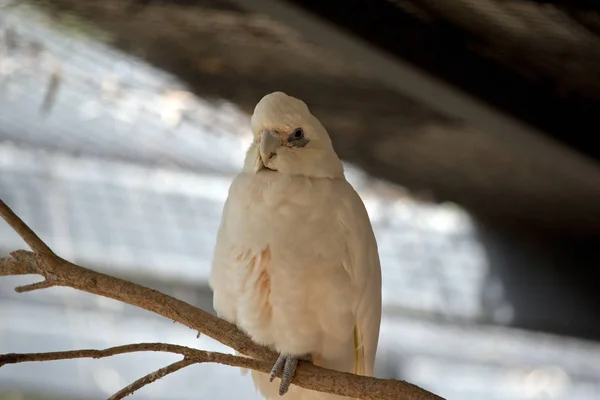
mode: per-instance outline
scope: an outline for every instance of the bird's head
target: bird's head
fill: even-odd
[[[281,92],[274,92],[263,97],[256,106],[251,119],[251,125],[254,139],[247,153],[244,169],[256,173],[275,172],[291,175],[297,175],[318,178],[338,178],[343,177],[343,168],[340,160],[335,152],[330,138],[325,128],[310,112],[306,104],[300,100]]]

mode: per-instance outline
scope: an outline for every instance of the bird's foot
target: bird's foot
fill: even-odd
[[[311,354],[300,356],[284,355],[279,355],[279,356],[272,369],[270,375],[270,381],[272,382],[275,377],[282,371],[281,381],[279,389],[279,394],[284,395],[288,390],[297,367],[298,361],[303,361],[312,362],[312,357]]]

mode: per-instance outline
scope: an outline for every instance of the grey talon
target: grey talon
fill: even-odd
[[[285,394],[288,390],[297,367],[298,361],[298,357],[288,356],[285,362],[282,375],[279,391],[280,396]]]
[[[272,369],[270,375],[270,381],[272,382],[277,375],[281,372],[281,381],[279,389],[279,395],[284,395],[288,390],[296,370],[299,361],[303,361],[312,362],[312,357],[309,353],[308,355],[295,356],[287,355],[279,355],[279,356]]]
[[[279,356],[271,370],[270,375],[270,382],[272,382],[275,377],[279,374],[279,372],[283,370],[286,359],[286,356],[282,355],[279,355]]]

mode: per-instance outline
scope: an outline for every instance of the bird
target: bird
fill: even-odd
[[[223,208],[217,235],[209,282],[213,295],[213,306],[218,316],[236,325],[250,336],[255,343],[269,347],[279,354],[270,374],[251,370],[251,376],[255,387],[265,399],[270,400],[285,396],[284,400],[325,400],[350,398],[309,390],[291,384],[298,362],[306,361],[325,368],[372,377],[378,344],[381,319],[381,270],[377,243],[367,211],[361,198],[345,177],[343,164],[335,151],[328,132],[303,101],[278,90],[265,95],[256,105],[250,119],[253,140],[247,151],[242,169],[232,181]]]

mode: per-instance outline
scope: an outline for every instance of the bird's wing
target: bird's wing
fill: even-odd
[[[381,272],[378,251],[375,236],[365,207],[361,198],[347,181],[341,197],[343,199],[339,211],[338,217],[346,232],[346,258],[344,266],[358,292],[355,298],[354,355],[354,372],[363,375],[372,375],[378,342],[381,317]]]
[[[213,307],[220,317],[234,324],[238,323],[237,306],[238,298],[240,294],[239,271],[243,269],[238,264],[246,263],[254,256],[248,253],[248,248],[245,252],[239,248],[240,242],[236,234],[235,224],[241,217],[240,212],[243,207],[240,203],[243,199],[236,195],[235,191],[238,184],[238,178],[235,178],[230,187],[227,199],[224,204],[220,225],[217,234],[217,238],[213,256],[209,284],[213,291]]]
[[[236,227],[244,216],[245,207],[244,203],[245,199],[236,192],[240,185],[241,177],[237,176],[231,184],[227,198],[224,204],[214,252],[209,284],[213,291],[213,307],[219,317],[237,325],[239,321],[238,315],[240,298],[243,294],[244,287],[248,279],[247,272],[249,264],[260,264],[264,262],[264,255],[247,246],[243,246],[244,241],[238,237],[239,231]],[[244,368],[239,368],[244,376],[249,371]],[[236,351],[236,355],[245,356]]]
[[[246,325],[247,330],[249,325],[263,326],[270,319],[271,307],[269,300],[270,290],[270,279],[266,270],[271,258],[271,252],[264,239],[264,226],[262,222],[261,206],[257,205],[252,193],[248,188],[254,184],[246,175],[242,174],[235,178],[229,190],[228,197],[224,205],[215,247],[209,283],[213,291],[213,306],[219,317],[237,325]]]

